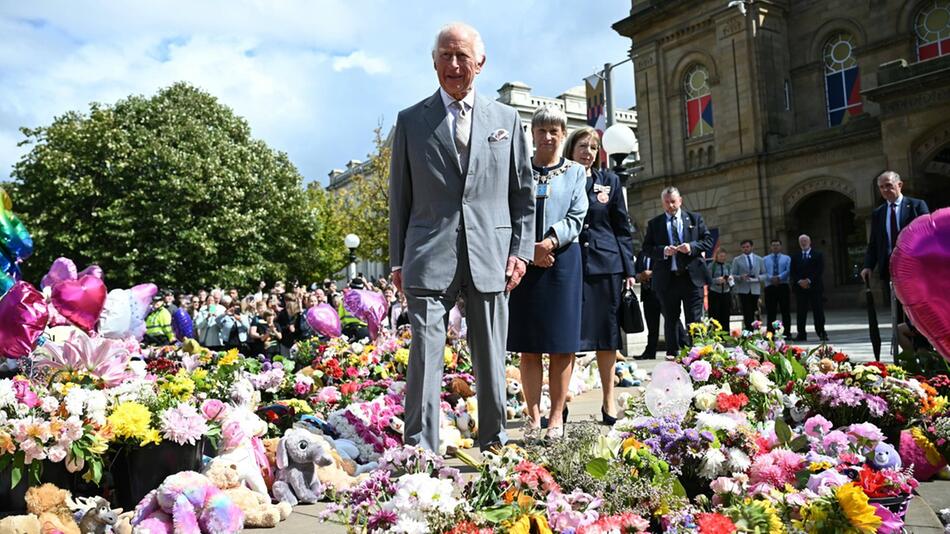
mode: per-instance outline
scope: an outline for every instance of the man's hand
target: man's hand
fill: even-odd
[[[771,284],[774,285],[778,285],[780,281],[780,279],[778,276],[775,276],[771,277]]]
[[[642,283],[650,281],[652,277],[652,270],[644,270],[637,274],[637,279]]]
[[[865,268],[861,270],[860,275],[862,279],[865,283],[869,283],[870,276],[872,272],[872,270],[868,268]]]
[[[626,277],[624,286],[628,289],[633,289],[633,288],[635,284],[636,278],[632,276]]]
[[[807,290],[810,286],[810,281],[807,279],[802,279],[798,281],[798,285],[802,288]]]
[[[675,247],[675,251],[678,252],[689,255],[691,250],[689,243],[681,243],[681,244]]]
[[[664,247],[664,255],[665,257],[669,257],[675,255],[676,251],[676,247],[674,247],[670,245]]]
[[[507,281],[505,292],[507,293],[513,290],[520,282],[526,271],[526,263],[520,258],[516,256],[509,256],[505,273]]]
[[[546,255],[535,259],[534,264],[540,267],[544,268],[548,268],[554,265],[555,259],[551,253]]]
[[[392,272],[392,283],[396,288],[398,292],[402,293],[402,285],[401,268],[400,270],[396,270]]]

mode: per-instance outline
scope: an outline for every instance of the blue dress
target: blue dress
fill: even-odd
[[[529,265],[526,275],[510,295],[507,350],[514,352],[545,353],[573,353],[579,351],[581,335],[582,272],[580,247],[577,240],[587,210],[586,173],[581,165],[562,159],[560,163],[552,168],[534,167],[535,180],[548,183],[548,198],[537,198],[536,242],[555,234],[560,245],[554,253],[555,259],[554,265],[548,268]]]

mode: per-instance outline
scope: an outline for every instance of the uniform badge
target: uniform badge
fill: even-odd
[[[597,199],[600,203],[605,204],[607,204],[609,200],[609,195],[605,192],[602,191],[597,194]]]

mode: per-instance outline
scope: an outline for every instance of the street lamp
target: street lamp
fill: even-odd
[[[354,279],[356,276],[356,250],[360,244],[360,237],[352,233],[345,236],[344,241],[345,246],[349,249],[349,274],[348,281]]]
[[[620,62],[612,64],[608,63],[604,63],[604,70],[593,75],[604,80],[605,112],[605,121],[608,128],[614,124],[614,106],[612,92],[612,78],[611,73],[613,69],[628,62],[632,61],[630,57]]]
[[[630,174],[623,169],[623,162],[629,154],[633,153],[638,160],[638,142],[635,134],[632,129],[625,125],[621,124],[614,124],[605,130],[602,141],[603,149],[613,161],[614,165],[613,171],[621,178],[622,185],[626,186],[630,176]]]

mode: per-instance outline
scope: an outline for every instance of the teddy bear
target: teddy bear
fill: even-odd
[[[870,459],[870,462],[875,469],[900,469],[902,465],[901,458],[894,446],[885,442],[881,442],[874,448],[873,455]]]
[[[37,516],[41,526],[40,530],[41,534],[80,534],[80,529],[71,512],[67,502],[71,496],[69,491],[59,488],[52,484],[46,483],[37,487],[31,487],[26,491],[25,499],[28,513]]]
[[[244,523],[244,514],[237,505],[205,476],[193,471],[183,471],[167,477],[158,488],[154,489],[139,502],[132,519],[132,526],[136,534],[170,534],[175,533],[236,534],[242,530]]]
[[[237,466],[228,462],[215,459],[211,463],[209,468],[205,474],[211,481],[241,509],[244,514],[244,526],[251,528],[272,528],[290,515],[292,508],[290,504],[282,501],[272,505],[270,498],[248,488],[242,484]]]
[[[10,516],[0,519],[0,532],[7,534],[41,534],[41,525],[38,517],[32,514],[24,515]]]
[[[333,441],[326,436],[314,433],[313,438],[320,446],[325,448],[334,460],[329,465],[316,467],[316,476],[325,487],[331,488],[337,491],[349,489],[359,483],[367,479],[369,469],[365,469],[354,462],[345,458],[333,445]],[[377,466],[376,462],[372,462],[372,467]]]
[[[516,378],[511,377],[506,379],[506,414],[508,419],[514,419],[522,417],[524,412],[525,406],[523,388],[522,383]]]
[[[478,430],[478,421],[477,400],[473,397],[465,400],[460,400],[456,406],[456,425],[461,434],[461,437],[467,439],[473,439],[477,438]]]

